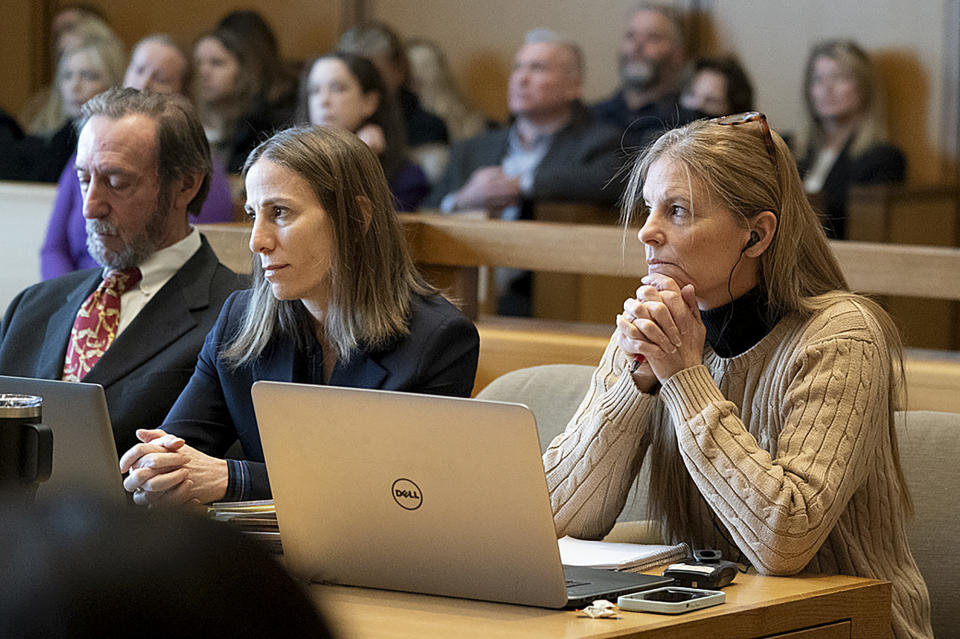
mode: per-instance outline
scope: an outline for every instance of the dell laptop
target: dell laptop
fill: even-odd
[[[277,514],[285,561],[292,572],[305,580],[555,608],[579,607],[598,599],[669,584],[673,580],[657,576],[571,567],[565,572],[561,562],[533,414],[524,405],[404,393],[263,381],[253,384],[252,395]]]

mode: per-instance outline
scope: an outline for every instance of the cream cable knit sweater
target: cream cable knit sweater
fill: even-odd
[[[931,637],[928,591],[910,552],[888,430],[889,353],[873,317],[860,305],[850,300],[838,302],[806,321],[788,315],[751,350],[725,360],[706,347],[702,365],[680,371],[664,383],[657,397],[640,392],[625,369],[627,361],[612,339],[574,418],[543,455],[558,535],[599,539],[613,526],[643,459],[650,438],[643,436],[651,420],[671,420],[689,481],[693,483],[691,511],[698,513],[697,530],[679,531],[703,546],[721,548],[734,556],[711,512],[715,514],[729,536],[761,574],[788,575],[804,570],[891,580],[893,629],[897,638]]]

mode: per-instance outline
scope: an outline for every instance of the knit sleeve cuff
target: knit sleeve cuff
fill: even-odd
[[[709,405],[728,401],[723,395],[712,378],[707,368],[703,365],[698,365],[679,371],[664,382],[659,395],[672,416],[682,421],[686,421],[699,414]]]
[[[641,423],[654,403],[653,395],[640,391],[637,387],[632,376],[628,371],[624,370],[614,384],[605,391],[601,400],[602,410],[609,420],[619,426],[622,431],[627,425]]]

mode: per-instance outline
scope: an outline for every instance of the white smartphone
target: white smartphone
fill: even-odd
[[[725,603],[725,592],[675,586],[667,586],[644,591],[623,595],[618,598],[618,605],[621,610],[637,612],[649,612],[665,614],[677,614]]]

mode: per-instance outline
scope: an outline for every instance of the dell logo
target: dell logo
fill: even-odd
[[[391,494],[398,505],[407,510],[416,510],[422,505],[422,495],[419,487],[412,481],[408,479],[402,478],[396,480],[393,484],[391,490]]]

